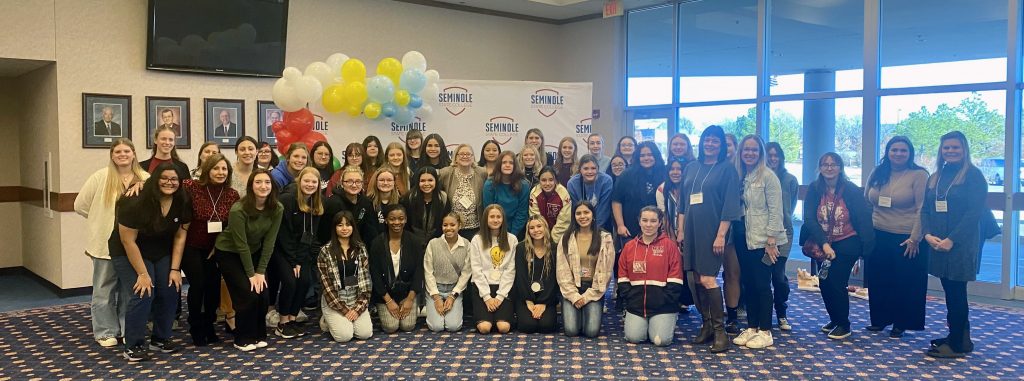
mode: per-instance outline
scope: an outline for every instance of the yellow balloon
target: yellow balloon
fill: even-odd
[[[368,95],[365,83],[357,82],[346,83],[344,90],[344,97],[349,105],[360,107],[366,102]]]
[[[395,92],[394,102],[400,106],[407,106],[409,103],[411,98],[409,92],[405,90],[399,90]]]
[[[399,85],[400,76],[403,69],[401,62],[395,58],[391,57],[382,59],[378,64],[375,72],[379,75],[383,75],[391,79],[396,89]]]
[[[361,110],[358,106],[351,105],[353,106],[349,106],[347,111],[350,116],[356,117],[360,114]]]
[[[364,63],[358,59],[352,59],[345,61],[341,68],[341,76],[346,83],[351,82],[364,82],[366,77],[366,68]]]
[[[327,87],[324,91],[322,98],[322,103],[325,110],[331,113],[338,113],[344,110],[346,105],[343,88],[340,84],[334,84]]]
[[[369,102],[371,103],[367,103],[363,110],[365,116],[370,119],[376,119],[382,113],[382,108],[381,104],[373,102]]]

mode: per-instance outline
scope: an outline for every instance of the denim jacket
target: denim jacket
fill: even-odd
[[[781,185],[775,174],[768,170],[762,170],[758,180],[756,173],[747,174],[743,181],[743,192],[742,197],[745,223],[747,247],[753,250],[765,248],[769,237],[774,237],[777,245],[781,245],[787,243],[787,235],[783,220],[783,206]]]

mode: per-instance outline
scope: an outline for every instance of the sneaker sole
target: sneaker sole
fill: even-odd
[[[844,339],[850,336],[851,336],[852,333],[847,333],[847,334],[839,336],[829,334],[827,337],[834,340],[839,340]]]
[[[132,362],[138,362],[146,360],[146,358],[142,357],[131,357],[130,355],[126,354],[122,354],[122,355],[127,361]]]

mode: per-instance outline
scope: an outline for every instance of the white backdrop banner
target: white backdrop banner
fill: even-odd
[[[329,114],[318,104],[310,106],[316,117],[316,130],[326,135],[338,157],[345,146],[352,142],[361,142],[367,135],[376,135],[385,146],[391,141],[402,141],[410,129],[422,130],[424,136],[434,133],[441,134],[450,151],[462,143],[470,143],[478,155],[483,142],[489,139],[497,140],[504,150],[518,151],[522,146],[527,130],[539,127],[544,133],[548,153],[553,151],[562,137],[571,136],[577,139],[580,152],[586,152],[585,138],[592,132],[592,83],[566,83],[443,79],[438,82],[440,91],[436,99],[425,99],[424,103],[433,109],[429,116],[419,113],[413,122],[407,125],[399,125],[387,119],[373,121],[361,116],[357,118],[343,114]]]

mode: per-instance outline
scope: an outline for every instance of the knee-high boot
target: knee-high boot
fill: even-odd
[[[705,295],[705,290],[700,283],[695,283],[696,306],[702,317],[702,324],[700,330],[695,338],[690,342],[693,344],[703,344],[709,342],[713,337],[713,329],[711,321],[711,315],[708,299]]]
[[[725,314],[724,311],[722,290],[720,286],[712,289],[705,289],[705,304],[707,304],[710,312],[713,331],[713,343],[710,349],[712,353],[724,352],[732,348],[728,335],[725,330],[724,323]]]

